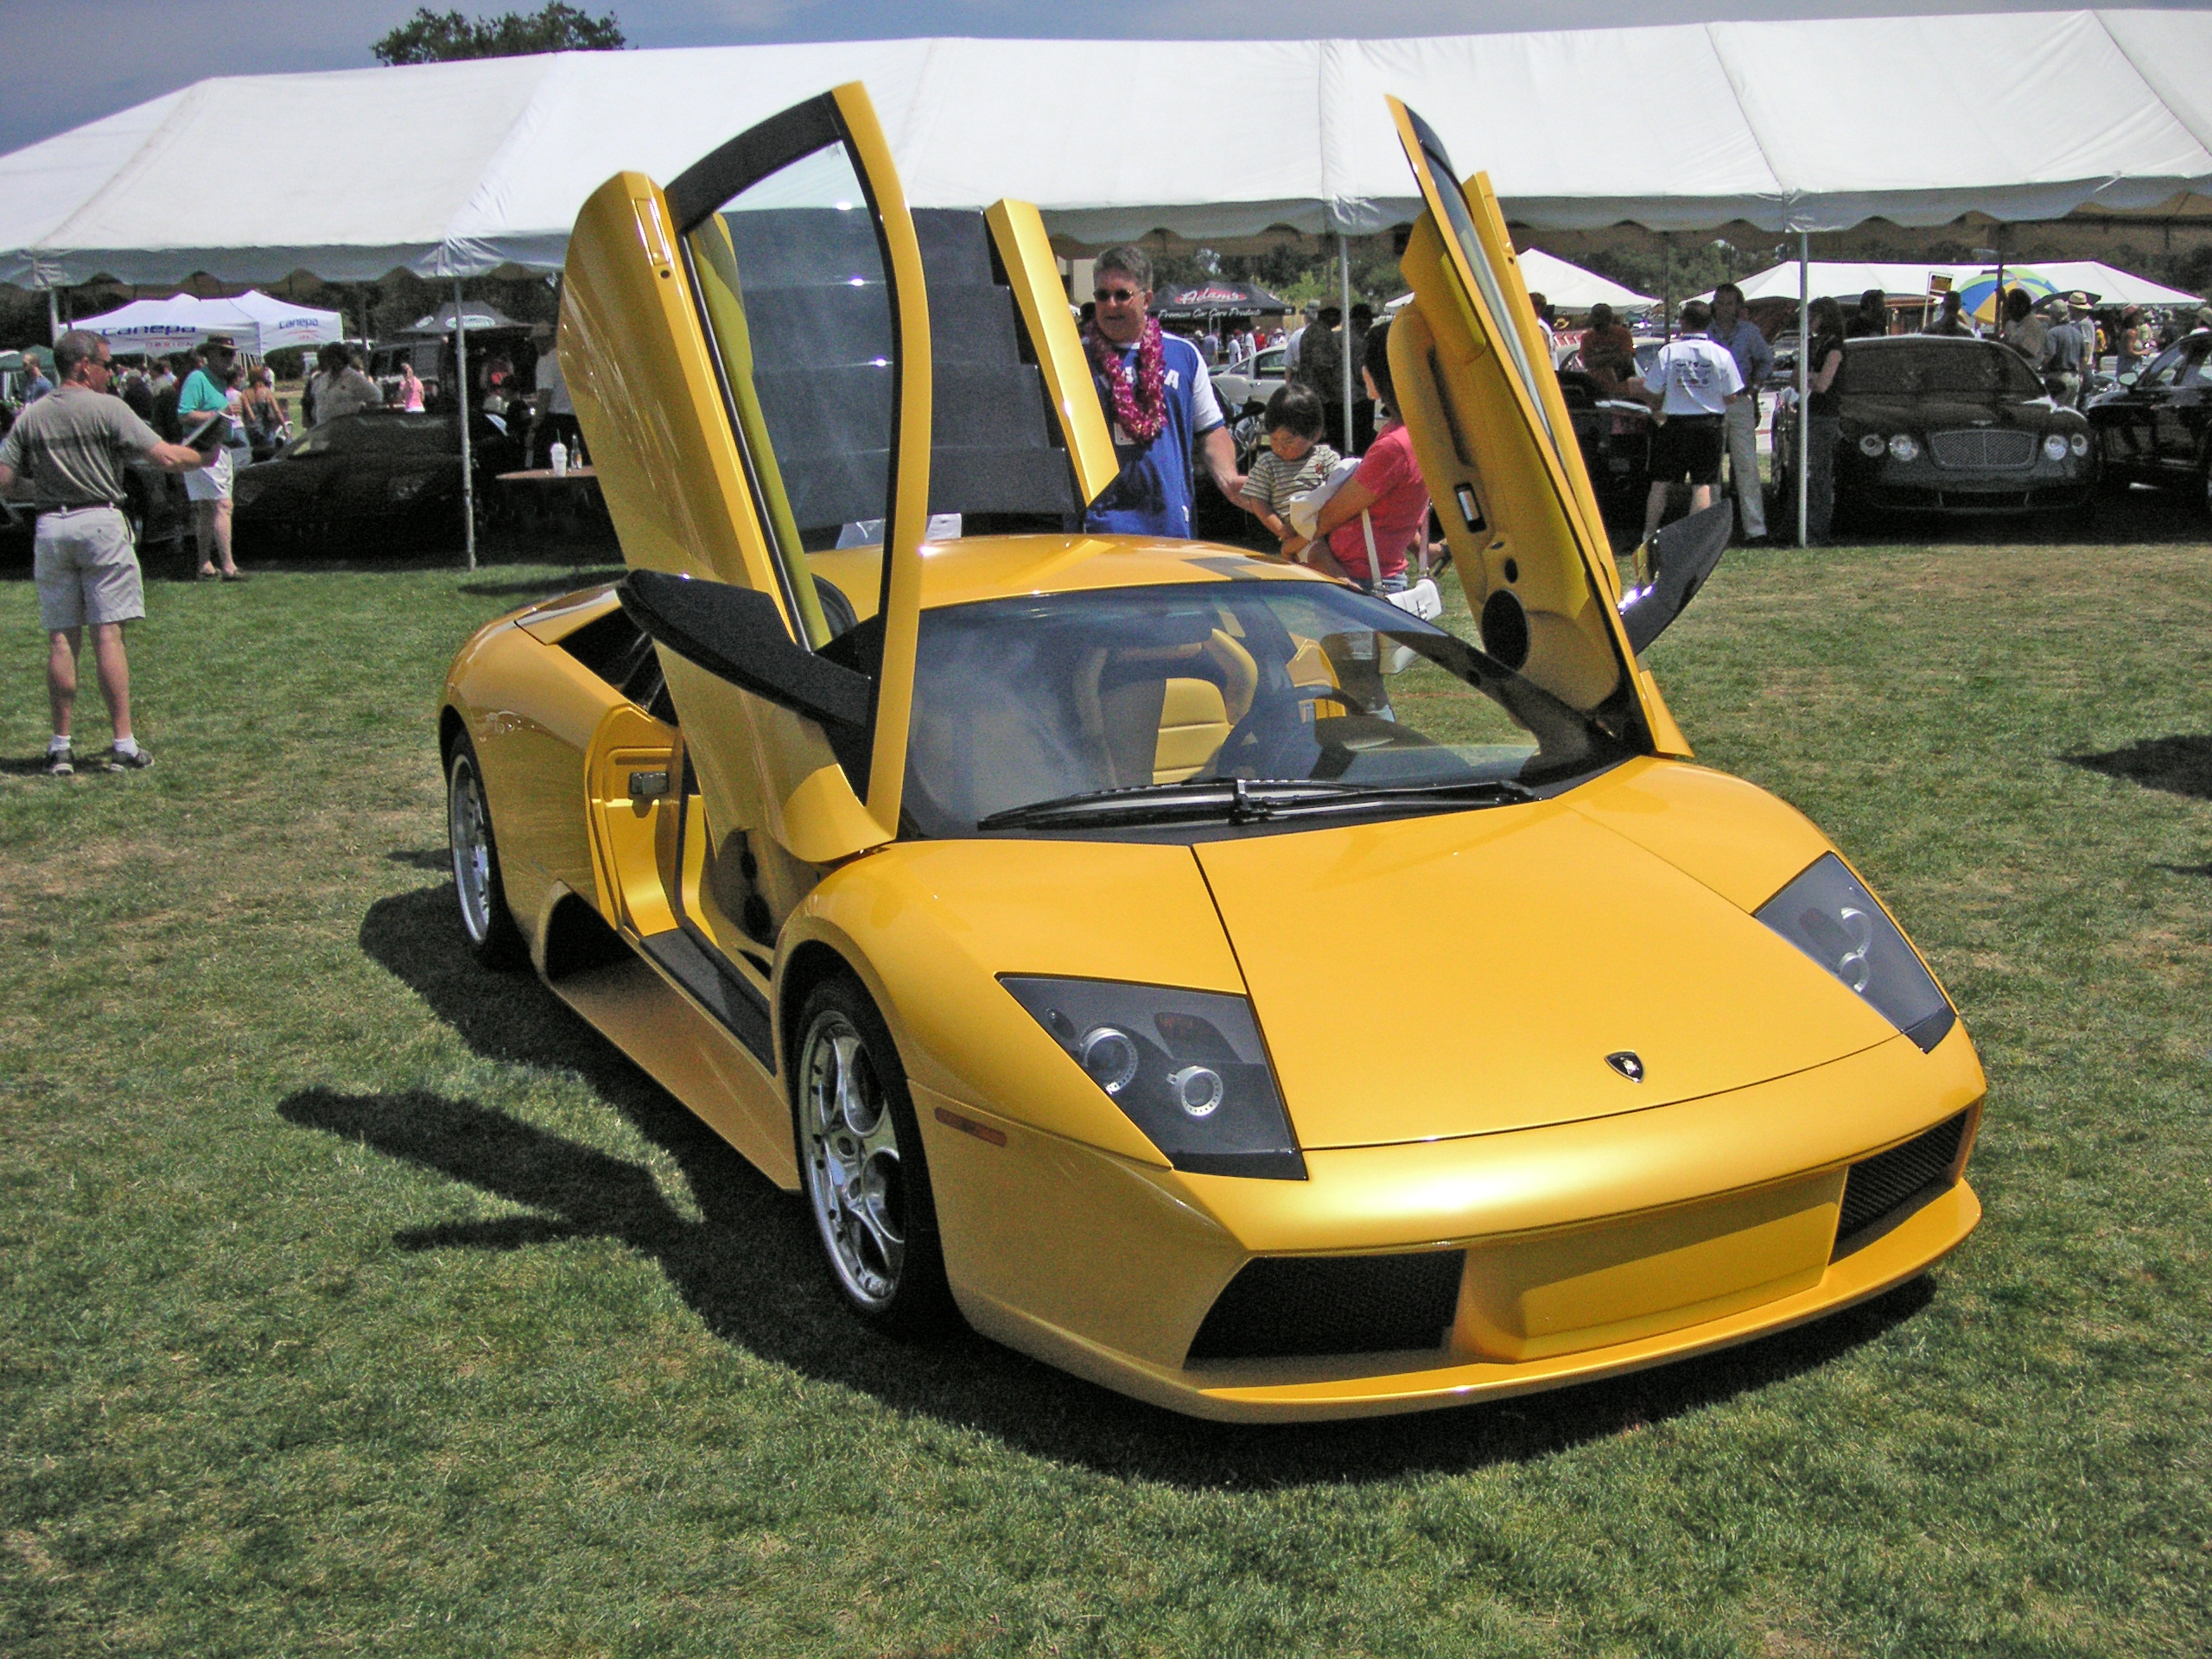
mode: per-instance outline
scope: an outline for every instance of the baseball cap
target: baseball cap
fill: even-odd
[[[234,335],[226,333],[215,333],[208,334],[202,343],[207,348],[233,351],[237,349]]]

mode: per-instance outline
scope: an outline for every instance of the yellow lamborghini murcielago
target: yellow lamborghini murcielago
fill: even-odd
[[[1821,1316],[1917,1275],[1964,1239],[1980,1213],[1963,1176],[1986,1084],[1945,994],[1886,912],[1813,823],[1756,787],[1697,766],[1638,655],[1719,556],[1713,513],[1662,534],[1652,578],[1623,586],[1488,180],[1459,181],[1426,124],[1390,106],[1424,205],[1402,260],[1413,296],[1389,335],[1392,378],[1474,620],[1459,633],[1303,568],[1220,547],[1064,531],[1117,475],[1116,454],[1035,208],[909,212],[865,92],[846,86],[747,130],[665,185],[621,173],[582,208],[568,251],[558,350],[630,572],[620,584],[535,606],[484,627],[453,664],[440,716],[460,912],[480,957],[531,964],[553,990],[811,1211],[830,1275],[861,1319],[913,1331],[950,1319],[1126,1394],[1211,1418],[1281,1420],[1413,1410],[1568,1383],[1717,1348]]]

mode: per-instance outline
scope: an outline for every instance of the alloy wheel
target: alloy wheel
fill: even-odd
[[[449,839],[457,892],[464,927],[472,944],[482,948],[490,938],[493,925],[492,898],[492,853],[488,815],[473,758],[463,751],[452,762],[448,796]]]
[[[810,1207],[835,1269],[846,1292],[864,1309],[874,1313],[887,1309],[897,1297],[906,1265],[907,1240],[906,1187],[894,1115],[863,1035],[842,1012],[831,1007],[819,1012],[808,1028],[802,1046],[799,1072],[800,1150]]]

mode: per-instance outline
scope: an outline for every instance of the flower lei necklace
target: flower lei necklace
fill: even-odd
[[[1116,421],[1135,442],[1150,442],[1165,427],[1166,414],[1162,338],[1160,322],[1147,317],[1139,342],[1135,385],[1121,360],[1120,351],[1093,327],[1086,332],[1086,344],[1096,369],[1104,377],[1110,392]]]

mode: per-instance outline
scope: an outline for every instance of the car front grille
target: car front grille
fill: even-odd
[[[2033,433],[2010,429],[1967,429],[1935,432],[1929,435],[1929,447],[1938,466],[1963,470],[1986,470],[2023,467],[2032,464],[2037,441]]]
[[[1918,1198],[1930,1186],[1944,1180],[1956,1158],[1968,1116],[1962,1112],[1911,1140],[1851,1166],[1847,1179],[1837,1232],[1836,1255],[1847,1253],[1856,1236]]]
[[[1438,1349],[1454,1319],[1466,1252],[1452,1250],[1381,1255],[1260,1257],[1249,1262],[1217,1299],[1190,1347],[1185,1364],[1254,1358],[1304,1357]]]

